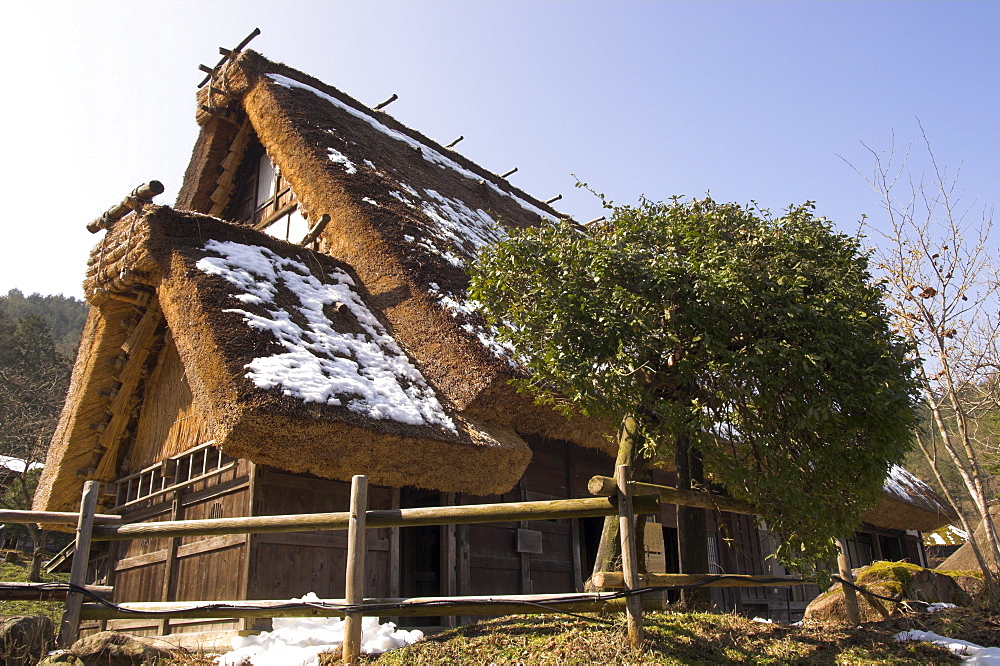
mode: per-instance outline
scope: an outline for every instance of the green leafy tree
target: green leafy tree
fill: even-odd
[[[778,557],[794,567],[834,558],[833,539],[853,532],[863,511],[878,501],[889,465],[900,462],[910,445],[916,391],[906,345],[890,331],[881,288],[872,282],[866,257],[855,239],[835,232],[807,203],[776,219],[755,207],[676,198],[670,202],[613,207],[611,218],[584,231],[570,222],[519,231],[482,253],[469,289],[502,337],[518,351],[528,376],[519,382],[545,402],[607,419],[635,418],[646,458],[668,458],[680,451],[736,497],[756,504],[770,527],[783,537]]]

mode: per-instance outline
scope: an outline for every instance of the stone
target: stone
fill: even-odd
[[[0,621],[0,656],[6,666],[32,666],[44,657],[54,642],[54,624],[50,618],[39,615],[12,616]]]
[[[171,658],[171,652],[152,645],[150,641],[120,633],[111,631],[105,631],[80,639],[70,647],[69,653],[86,663],[97,663],[113,666],[123,666],[135,664],[154,664],[158,661],[165,661]]]

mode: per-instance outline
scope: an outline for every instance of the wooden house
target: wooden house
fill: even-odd
[[[562,416],[514,391],[507,382],[520,372],[510,350],[501,346],[465,294],[466,269],[479,248],[510,228],[539,224],[559,213],[462,156],[301,72],[248,51],[234,55],[198,94],[200,134],[175,209],[151,204],[113,225],[91,253],[84,289],[91,308],[67,400],[35,502],[39,510],[76,510],[84,479],[105,482],[100,511],[120,513],[130,522],[347,510],[350,475],[368,475],[373,509],[585,496],[589,477],[612,472],[614,447],[607,424]],[[589,572],[600,531],[601,519],[375,530],[368,541],[368,596],[569,592],[580,589]],[[115,601],[285,599],[313,592],[323,597],[342,597],[346,539],[338,532],[136,540],[112,544],[95,561],[92,579],[113,584]],[[753,518],[725,514],[709,517],[713,568],[732,573],[767,572],[769,545]],[[938,526],[946,509],[887,494],[894,523],[877,510],[867,520],[897,531]],[[648,530],[651,567],[676,571],[674,515],[667,507]],[[234,629],[238,621],[156,622],[133,620],[111,623],[134,632],[157,633]],[[767,591],[758,599],[719,595],[720,604],[773,615],[791,608],[792,600]],[[657,482],[671,482],[670,472],[653,472]]]

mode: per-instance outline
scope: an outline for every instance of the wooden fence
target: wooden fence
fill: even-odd
[[[80,621],[129,618],[139,614],[165,619],[277,617],[345,617],[344,663],[354,663],[359,655],[363,615],[416,616],[500,615],[554,612],[627,612],[629,644],[637,649],[643,641],[642,611],[662,607],[661,600],[642,596],[643,589],[693,586],[750,587],[805,584],[813,581],[794,577],[662,574],[638,574],[635,515],[659,512],[660,502],[753,514],[751,506],[720,496],[628,481],[628,466],[617,467],[615,478],[594,476],[589,485],[593,498],[386,510],[367,510],[367,478],[359,475],[352,478],[350,511],[346,512],[168,521],[124,524],[119,516],[95,514],[100,482],[85,482],[80,513],[0,511],[0,521],[77,524],[75,549],[59,643],[69,645],[78,637]],[[598,590],[621,589],[625,592],[412,598],[394,599],[363,598],[367,528],[424,526],[611,516],[618,514],[624,571],[599,573],[591,580]],[[205,602],[85,603],[82,591],[106,593],[104,588],[84,588],[91,542],[145,538],[347,529],[348,535],[345,598],[294,605],[285,600],[238,600]]]

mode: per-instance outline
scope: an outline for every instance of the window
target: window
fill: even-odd
[[[228,209],[227,218],[263,231],[271,236],[294,243],[301,241],[309,231],[309,224],[300,211],[296,196],[288,183],[271,161],[267,153],[259,142],[254,141],[247,148],[244,159],[237,173],[237,188]]]

